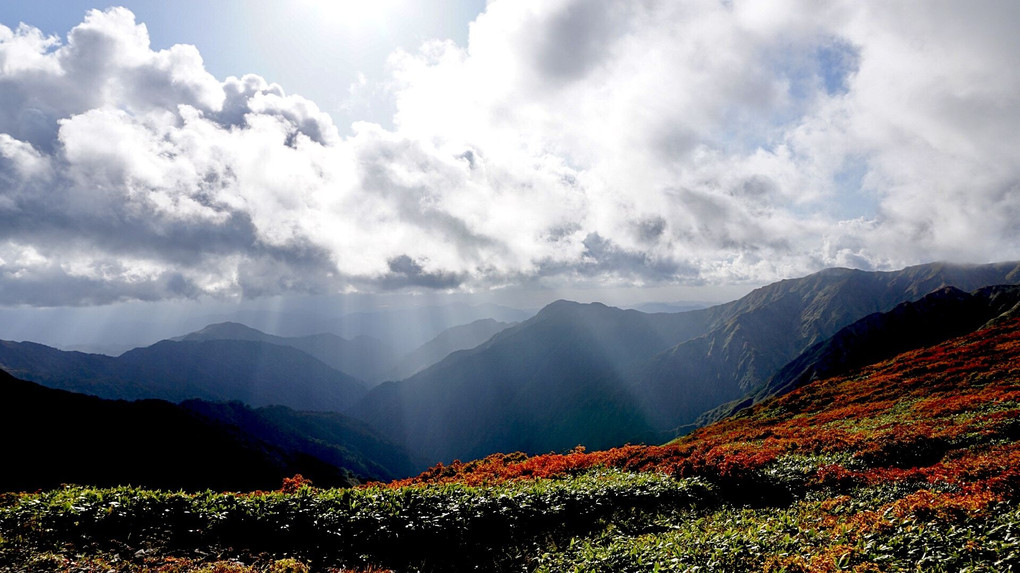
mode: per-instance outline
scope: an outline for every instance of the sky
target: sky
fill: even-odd
[[[879,271],[938,260],[979,263],[1020,258],[1020,64],[1020,2],[745,0],[458,0],[125,2],[120,7],[71,0],[0,3],[0,307],[94,307],[142,302],[251,301],[313,296],[511,297],[522,292],[643,299],[708,300],[837,265]]]

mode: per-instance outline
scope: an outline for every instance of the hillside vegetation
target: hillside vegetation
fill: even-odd
[[[942,344],[913,351],[838,377],[815,381],[664,446],[628,446],[600,452],[574,451],[558,455],[497,454],[477,461],[437,466],[410,480],[352,489],[319,490],[292,479],[275,493],[186,493],[68,487],[40,493],[7,495],[0,504],[0,561],[7,570],[164,571],[485,571],[1003,571],[1020,569],[1020,320],[1012,319]]]

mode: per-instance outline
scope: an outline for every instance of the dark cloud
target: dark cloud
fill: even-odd
[[[626,24],[626,13],[620,9],[620,4],[605,0],[576,0],[558,6],[553,15],[536,28],[537,41],[534,50],[534,65],[545,77],[554,81],[569,81],[582,77],[605,60],[613,41],[624,31],[620,28]]]
[[[388,264],[390,272],[377,281],[380,286],[387,289],[397,289],[409,287],[422,287],[435,290],[456,288],[464,282],[464,277],[440,271],[436,272],[427,272],[422,265],[406,255],[402,255],[389,260]]]

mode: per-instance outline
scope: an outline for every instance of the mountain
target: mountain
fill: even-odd
[[[255,341],[222,340],[180,342],[163,341],[148,347],[135,349],[115,358],[106,356],[62,351],[32,343],[0,342],[0,367],[17,376],[50,387],[115,399],[158,398],[176,402],[191,398],[219,401],[237,400],[256,406],[279,404],[302,410],[340,411],[348,407],[366,392],[364,383],[332,368],[303,352],[293,348]]]
[[[300,473],[323,485],[349,485],[356,482],[349,472],[302,452],[290,451],[240,433],[238,429],[164,401],[148,400],[134,402],[114,401],[46,388],[30,382],[19,380],[0,370],[0,431],[4,436],[4,471],[0,473],[0,491],[21,491],[55,487],[65,482],[106,486],[130,484],[171,489],[218,489],[244,490],[277,488],[284,477]]]
[[[758,289],[739,300],[705,310],[711,328],[703,335],[680,343],[646,363],[628,379],[651,425],[661,431],[683,431],[683,427],[692,425],[703,412],[756,391],[789,362],[812,345],[830,337],[842,328],[872,313],[888,311],[902,302],[916,300],[933,291],[950,285],[969,292],[987,285],[1020,283],[1020,263],[1011,262],[985,265],[954,265],[942,263],[915,266],[893,272],[870,272],[848,269],[829,269],[798,279],[784,280]]]
[[[386,379],[393,380],[398,380],[406,378],[438,362],[453,352],[473,348],[483,343],[499,332],[514,325],[514,323],[499,322],[493,319],[481,319],[468,324],[452,327],[442,332],[434,338],[403,357],[389,373]]]
[[[753,394],[738,402],[725,405],[707,415],[700,422],[705,423],[719,419],[771,397],[787,393],[813,380],[833,377],[892,357],[904,352],[933,345],[981,329],[993,321],[1020,315],[1020,285],[996,285],[967,293],[954,287],[944,287],[916,301],[902,303],[889,312],[872,314],[842,329],[833,336],[812,346],[780,370]]]
[[[375,388],[349,412],[430,460],[477,457],[495,451],[541,452],[570,448],[581,442],[596,448],[651,435],[634,400],[626,393],[622,373],[679,341],[701,333],[705,327],[702,314],[648,314],[601,305],[558,301],[546,307],[530,320],[502,331],[477,348],[455,352],[439,363],[401,382],[387,382]]]
[[[201,330],[170,340],[181,341],[237,340],[264,342],[298,349],[312,356],[335,369],[370,383],[376,383],[382,380],[391,369],[396,360],[393,350],[380,340],[366,336],[357,336],[349,340],[334,334],[327,333],[296,337],[282,337],[268,334],[242,324],[231,322],[211,324]]]
[[[181,403],[180,407],[203,418],[236,428],[242,435],[259,440],[290,454],[310,457],[353,474],[359,481],[386,481],[410,475],[420,465],[406,450],[386,439],[362,422],[334,412],[300,412],[283,406],[271,406],[252,408],[239,402],[216,403],[200,400],[189,400]]]
[[[604,489],[619,471],[636,487],[647,488],[650,476],[705,487],[678,502],[663,496],[632,512],[618,491],[586,503],[591,507],[615,506],[618,512],[602,527],[545,543],[542,571],[691,571],[710,563],[719,571],[1007,571],[1020,565],[1014,535],[1020,525],[1020,426],[1017,419],[1020,388],[1020,319],[997,319],[986,328],[834,377],[814,380],[788,394],[770,399],[665,445],[620,447],[612,450],[533,456],[494,454],[484,459],[435,467],[399,485],[408,489],[456,491],[461,483],[506,500],[506,487],[546,488],[589,475]],[[582,512],[574,511],[549,529],[567,530]],[[523,513],[509,510],[507,521],[519,529]],[[658,511],[670,512],[647,527]],[[640,525],[627,519],[637,514]]]
[[[1020,263],[965,266],[939,263],[886,272],[833,269],[763,287],[732,303],[677,314],[653,314],[559,301],[548,306],[531,319],[503,331],[475,349],[457,352],[406,380],[379,385],[348,411],[432,461],[473,458],[497,451],[540,453],[575,446],[602,447],[636,441],[664,441],[691,425],[705,412],[755,391],[802,351],[866,315],[887,310],[950,284],[965,290],[1020,281]]]

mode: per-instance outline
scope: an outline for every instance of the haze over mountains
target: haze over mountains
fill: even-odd
[[[437,460],[468,459],[493,451],[556,452],[580,443],[596,448],[630,441],[665,440],[695,423],[702,413],[752,392],[805,349],[857,320],[951,284],[963,290],[1020,282],[1020,264],[1007,263],[977,266],[934,264],[881,273],[836,268],[766,286],[732,303],[684,313],[658,315],[619,310],[597,304],[553,303],[533,318],[503,332],[476,349],[457,353],[405,381],[378,386],[350,411],[396,441]]]
[[[327,333],[297,337],[281,337],[267,334],[239,323],[228,322],[210,325],[201,330],[171,340],[190,342],[237,340],[253,341],[294,348],[303,352],[321,361],[331,367],[370,383],[379,382],[396,358],[396,352],[383,341],[367,336],[361,335],[349,340],[335,334]]]
[[[350,339],[333,333],[287,337],[270,335],[239,323],[221,323],[115,357],[61,351],[33,343],[0,342],[0,369],[42,385],[110,398],[160,398],[183,403],[181,407],[231,428],[237,435],[357,476],[381,480],[408,474],[436,462],[478,458],[497,451],[541,453],[575,447],[604,448],[631,442],[660,443],[703,422],[794,387],[807,380],[888,357],[892,353],[972,331],[998,316],[1019,311],[1020,288],[997,286],[1020,283],[1020,262],[973,266],[929,264],[886,273],[833,269],[763,287],[732,303],[675,313],[648,313],[558,300],[517,325],[490,318],[470,321],[445,331],[411,352],[399,353],[392,344],[364,335]]]
[[[239,400],[254,406],[279,404],[303,410],[340,411],[348,407],[368,390],[365,383],[330,367],[305,353],[289,347],[247,340],[210,340],[201,342],[163,341],[148,347],[135,349],[115,358],[99,355],[65,352],[32,343],[0,342],[0,364],[11,374],[52,387],[114,399],[156,398],[175,401],[197,398],[212,400]]]

